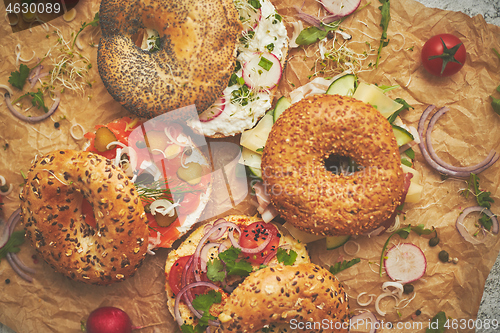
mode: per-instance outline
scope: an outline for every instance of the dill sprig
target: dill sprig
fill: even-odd
[[[168,183],[164,180],[160,180],[150,183],[146,184],[141,182],[135,183],[136,189],[140,198],[143,202],[150,203],[156,200],[161,199],[165,199],[172,200],[172,194],[179,194],[197,192],[202,190],[198,189],[194,189],[184,184],[178,185],[171,188],[168,187]]]

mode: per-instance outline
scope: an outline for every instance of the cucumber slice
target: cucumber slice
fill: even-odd
[[[358,86],[353,96],[355,98],[373,106],[386,118],[390,116],[396,111],[404,106],[396,102],[384,94],[383,90],[376,86],[372,84],[368,84],[361,82]]]
[[[284,111],[291,106],[291,101],[287,97],[283,96],[278,99],[278,100],[275,107],[273,117],[274,122],[276,122],[278,118],[283,112]]]
[[[326,92],[326,94],[332,95],[336,94],[344,96],[353,96],[355,89],[355,85],[356,79],[355,75],[351,74],[347,74],[343,76],[332,82]]]
[[[242,133],[240,141],[240,145],[249,149],[255,152],[259,151],[264,147],[272,127],[273,123],[273,117],[270,113],[266,113],[253,129],[247,130]]]
[[[254,175],[260,178],[262,178],[261,166],[261,154],[253,151],[245,147],[242,147],[242,155],[241,155],[243,162],[243,164],[247,166],[250,172]]]
[[[396,138],[397,143],[399,147],[400,147],[414,140],[414,138],[412,134],[402,127],[392,124],[391,123],[393,131],[393,132]]]
[[[332,236],[326,237],[326,244],[327,250],[332,250],[338,248],[343,245],[350,239],[350,235],[346,235],[348,236]]]
[[[325,238],[325,236],[311,234],[305,232],[298,229],[288,222],[285,222],[283,225],[290,233],[293,237],[302,243],[306,244],[312,242]]]

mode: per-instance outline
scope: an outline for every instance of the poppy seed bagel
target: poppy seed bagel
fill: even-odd
[[[236,62],[236,51],[239,34],[242,28],[237,10],[231,0],[188,1],[184,0],[146,0],[142,1],[120,0],[102,0],[100,8],[100,22],[102,34],[98,50],[98,68],[103,82],[109,93],[129,111],[140,117],[149,118],[186,106],[195,104],[199,114],[213,104],[227,86]],[[160,38],[159,50],[151,52],[137,47],[131,37],[141,29],[147,29],[158,31]]]
[[[271,201],[282,217],[303,231],[323,235],[358,235],[375,229],[389,218],[401,201],[403,190],[403,175],[397,143],[390,124],[374,107],[350,97],[323,94],[310,96],[294,104],[282,114],[272,128],[263,152],[262,163],[263,180],[271,197]],[[325,160],[332,155],[350,157],[362,168],[354,173],[342,173],[336,174],[326,169]]]
[[[30,168],[21,198],[21,210],[27,238],[47,263],[57,271],[74,280],[90,284],[105,285],[121,281],[133,275],[144,259],[147,249],[149,232],[143,206],[134,186],[122,170],[114,166],[111,161],[93,153],[70,150],[58,150],[47,154],[37,159]],[[82,201],[85,197],[93,207],[96,223],[95,229],[87,224],[81,211]]]
[[[303,263],[297,265],[289,266],[279,265],[258,270],[245,279],[233,292],[225,302],[222,313],[218,317],[221,322],[220,332],[254,332],[272,323],[289,323],[294,318],[297,322],[324,323],[327,319],[330,329],[324,331],[347,332],[349,317],[349,309],[347,295],[339,281],[327,270],[312,263]]]

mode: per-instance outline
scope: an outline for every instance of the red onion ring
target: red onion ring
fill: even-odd
[[[441,115],[448,111],[449,109],[445,107],[441,108],[431,119],[426,130],[425,141],[424,137],[425,121],[436,106],[430,105],[423,112],[419,121],[418,128],[418,132],[420,139],[419,147],[424,158],[429,165],[437,171],[443,174],[459,178],[465,178],[469,177],[471,172],[477,174],[485,170],[495,163],[500,157],[495,152],[491,152],[485,160],[475,165],[468,167],[457,167],[449,165],[440,159],[435,152],[430,137],[431,132],[434,125]]]
[[[16,263],[12,257],[12,253],[8,253],[6,256],[7,260],[8,261],[12,268],[20,277],[29,282],[33,282],[33,278],[29,275],[24,272],[20,267],[18,267]]]
[[[467,241],[474,245],[483,243],[483,241],[477,239],[470,235],[470,234],[466,229],[463,223],[465,217],[471,213],[476,212],[481,212],[486,214],[490,218],[492,222],[491,233],[498,234],[499,230],[499,223],[495,215],[488,209],[484,207],[478,206],[472,206],[464,209],[457,219],[456,223],[456,227],[461,236]]]
[[[373,313],[369,311],[356,315],[351,318],[350,319],[350,326],[357,327],[363,323],[367,321],[365,320],[369,318],[372,324],[370,325],[371,329],[368,333],[375,333],[376,331],[374,323],[379,322],[379,321]],[[356,325],[351,323],[356,322]],[[361,321],[359,324],[357,323]]]
[[[179,326],[182,326],[184,323],[181,317],[179,309],[180,300],[183,295],[189,290],[193,288],[200,287],[208,287],[217,291],[221,290],[219,289],[221,288],[212,283],[208,282],[200,281],[202,282],[195,282],[185,286],[179,292],[176,296],[175,301],[174,312],[175,318]],[[214,324],[218,326],[221,323],[217,321],[211,321],[212,326]],[[191,306],[192,308],[192,303]]]
[[[10,112],[16,117],[21,120],[25,121],[29,123],[35,123],[46,119],[52,115],[57,109],[60,101],[60,95],[57,91],[56,94],[56,98],[53,103],[48,112],[41,116],[33,117],[28,117],[22,114],[14,108],[14,107],[11,102],[11,97],[9,93],[4,94],[5,98],[6,104]]]
[[[14,230],[21,218],[20,213],[21,215],[21,208],[19,208],[15,210],[9,218],[7,222],[7,225],[9,229],[9,237],[14,231]]]
[[[35,269],[32,268],[27,266],[17,255],[16,253],[9,253],[15,264],[22,270],[27,273],[35,274],[36,273]]]
[[[430,155],[437,163],[446,168],[455,171],[465,171],[469,173],[479,173],[478,170],[479,169],[490,163],[492,159],[498,160],[497,153],[493,150],[491,150],[488,156],[484,160],[479,163],[475,165],[464,167],[457,167],[449,164],[443,161],[436,153],[432,145],[431,136],[432,131],[434,126],[440,117],[446,113],[450,109],[443,107],[434,114],[431,118],[428,125],[426,133],[426,143],[428,151]]]

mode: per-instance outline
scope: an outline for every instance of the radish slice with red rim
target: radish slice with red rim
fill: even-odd
[[[282,68],[280,60],[273,54],[268,52],[260,53],[256,52],[251,60],[245,63],[243,67],[243,78],[247,86],[253,89],[256,89],[260,91],[272,90],[280,81],[282,73]]]
[[[387,274],[392,280],[397,281],[403,284],[412,282],[418,280],[425,274],[427,263],[425,255],[419,247],[410,243],[403,243],[395,246],[388,250],[386,254],[386,258],[384,262],[384,266]]]
[[[340,16],[345,16],[349,15],[355,11],[359,7],[361,0],[320,0],[323,6],[329,13]]]
[[[221,97],[211,106],[199,115],[199,118],[200,122],[208,122],[218,117],[224,111],[226,102],[225,98]]]

